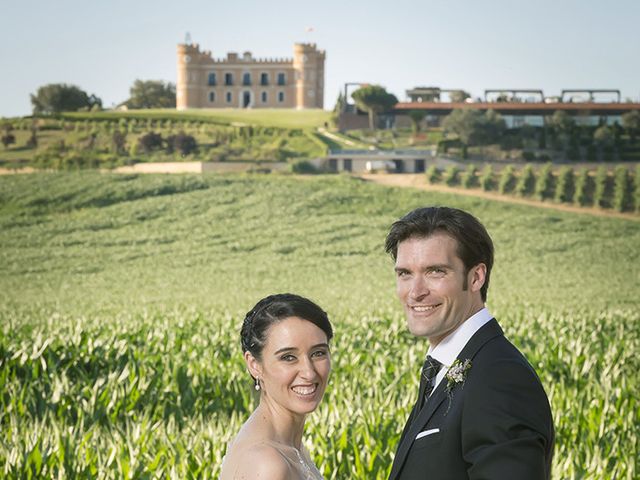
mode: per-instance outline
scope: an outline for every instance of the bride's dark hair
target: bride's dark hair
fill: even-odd
[[[312,301],[299,295],[285,293],[272,295],[261,299],[246,315],[241,330],[241,341],[243,352],[249,351],[256,359],[260,360],[262,351],[265,344],[269,328],[272,324],[290,317],[297,317],[312,323],[321,329],[327,336],[327,340],[331,340],[333,333],[332,327],[325,311]]]

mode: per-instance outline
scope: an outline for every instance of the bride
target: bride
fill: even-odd
[[[294,294],[278,294],[261,299],[245,317],[241,331],[241,342],[247,367],[260,394],[259,404],[229,446],[222,465],[220,480],[244,479],[295,480],[322,480],[322,476],[312,461],[302,442],[306,416],[317,408],[323,396],[331,368],[329,342],[333,335],[332,327],[325,312],[312,301]]]

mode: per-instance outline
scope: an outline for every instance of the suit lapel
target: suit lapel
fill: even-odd
[[[414,408],[410,417],[411,423],[407,430],[406,435],[403,435],[394,460],[389,480],[394,480],[398,474],[417,435],[425,424],[426,425],[439,406],[446,398],[446,377],[438,385],[421,410],[416,413]],[[457,359],[472,359],[481,347],[490,340],[495,337],[503,334],[502,330],[494,318],[480,328],[471,338],[457,357]]]

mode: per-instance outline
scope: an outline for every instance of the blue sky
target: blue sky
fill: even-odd
[[[100,97],[107,108],[126,99],[134,79],[157,79],[176,82],[176,45],[184,41],[186,32],[204,49],[213,51],[214,57],[224,57],[228,51],[251,51],[255,57],[292,57],[293,42],[314,42],[327,52],[326,69],[325,108],[331,109],[345,82],[364,82],[381,84],[403,101],[406,89],[421,85],[464,89],[478,97],[488,88],[541,88],[547,96],[559,94],[562,88],[619,88],[624,98],[640,101],[640,0],[542,0],[526,2],[515,0],[421,0],[370,1],[354,0],[295,1],[281,0],[188,0],[178,1],[153,0],[0,0],[0,116],[28,115],[31,110],[29,96],[42,84],[68,82]]]

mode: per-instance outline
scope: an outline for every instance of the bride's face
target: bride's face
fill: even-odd
[[[326,333],[311,322],[297,317],[289,317],[273,324],[268,330],[266,340],[262,353],[262,360],[258,362],[251,358],[262,388],[263,399],[276,404],[294,413],[305,414],[314,411],[320,402],[326,387],[331,368],[330,352]],[[252,361],[248,359],[250,369]]]

